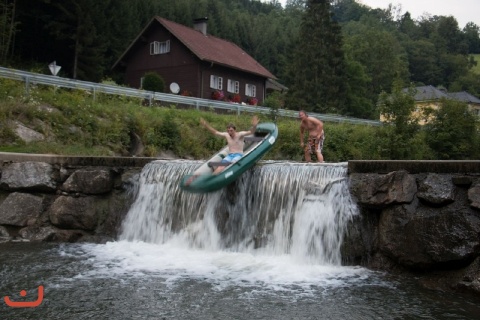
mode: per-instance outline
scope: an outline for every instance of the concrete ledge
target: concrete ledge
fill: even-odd
[[[427,160],[423,161],[409,160],[354,160],[348,162],[348,173],[379,173],[383,174],[395,171],[404,170],[412,174],[423,173],[446,173],[469,174],[480,174],[480,161],[476,160],[467,161],[459,160],[448,161],[438,160]]]
[[[159,160],[159,158],[141,157],[107,157],[85,156],[65,156],[45,154],[34,154],[16,153],[0,152],[0,161],[7,162],[25,162],[29,161],[36,162],[43,162],[51,164],[56,164],[74,166],[94,166],[117,167],[143,167],[148,163],[155,160]]]
[[[410,173],[414,174],[419,173],[448,173],[471,174],[480,174],[480,160],[462,161],[464,160],[453,161],[431,160],[420,161],[414,160],[353,160],[348,162],[348,169],[349,173],[378,173],[382,174],[401,170],[405,170]],[[148,163],[157,160],[166,160],[166,159],[147,157],[108,157],[86,156],[66,156],[47,154],[36,154],[16,153],[0,152],[0,161],[7,162],[24,162],[29,161],[72,166],[95,166],[118,167],[143,167]]]

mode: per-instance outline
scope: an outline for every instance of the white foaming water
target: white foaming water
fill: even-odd
[[[306,289],[312,286],[339,286],[363,281],[370,274],[365,268],[341,267],[340,249],[347,222],[358,212],[350,196],[346,179],[347,169],[345,164],[310,164],[265,162],[246,173],[233,185],[211,194],[192,194],[181,191],[178,186],[183,175],[194,170],[199,162],[175,161],[156,161],[147,165],[142,172],[136,192],[136,198],[125,219],[119,241],[100,245],[83,245],[91,255],[90,259],[95,266],[93,273],[113,275],[131,275],[157,274],[171,281],[188,278],[205,280],[213,283],[219,288],[231,285],[244,286],[259,285],[263,288],[284,290],[293,285]]]

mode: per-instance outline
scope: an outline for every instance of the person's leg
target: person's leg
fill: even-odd
[[[307,162],[311,162],[311,160],[310,151],[306,148],[304,154],[306,163]]]
[[[315,152],[317,157],[317,161],[320,162],[324,162],[324,159],[322,153],[324,139],[324,135],[322,135],[322,137],[318,140],[315,141]]]
[[[213,175],[217,175],[218,174],[222,171],[224,170],[225,166],[219,166],[214,170]]]
[[[188,186],[199,176],[197,175],[191,175],[185,183],[186,186]]]
[[[213,173],[214,175],[219,173],[223,171],[227,166],[236,162],[242,158],[243,154],[239,153],[234,153],[230,154],[221,161],[226,163],[226,165],[224,166],[217,167],[217,168]]]
[[[221,163],[230,163],[232,160],[233,154],[229,154],[223,159],[222,159]],[[226,165],[224,166],[219,166],[213,171],[213,175],[216,175],[223,171],[225,169]]]
[[[305,144],[304,151],[305,161],[307,162],[311,162],[311,152],[312,148],[311,143],[312,143],[312,139],[309,138],[306,145]]]

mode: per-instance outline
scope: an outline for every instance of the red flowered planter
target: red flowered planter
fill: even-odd
[[[216,90],[212,92],[212,99],[215,100],[224,100],[225,97],[223,91],[219,90]]]

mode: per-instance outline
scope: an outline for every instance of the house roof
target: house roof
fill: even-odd
[[[480,104],[480,99],[472,95],[465,91],[460,92],[448,93],[449,94],[447,95],[456,100],[465,102],[469,103],[473,103]]]
[[[470,103],[480,104],[480,99],[472,95],[465,91],[461,92],[448,93],[441,90],[430,85],[428,86],[422,86],[414,88],[415,92],[414,96],[414,100],[418,101],[422,101],[439,100],[443,98]],[[410,90],[407,88],[405,88],[401,91],[407,92]]]
[[[429,85],[430,86],[425,86],[415,87],[415,89],[414,100],[419,101],[438,100],[442,98],[450,98],[447,94],[433,86]],[[410,89],[404,89],[405,93],[406,92]]]
[[[163,26],[170,32],[194,54],[202,61],[213,63],[272,79],[276,79],[275,76],[238,46],[231,42],[213,36],[209,34],[205,35],[201,32],[196,30],[160,17],[156,16],[151,21],[142,31],[117,61],[114,65],[114,67],[119,63],[147,29],[155,23],[159,23]]]

